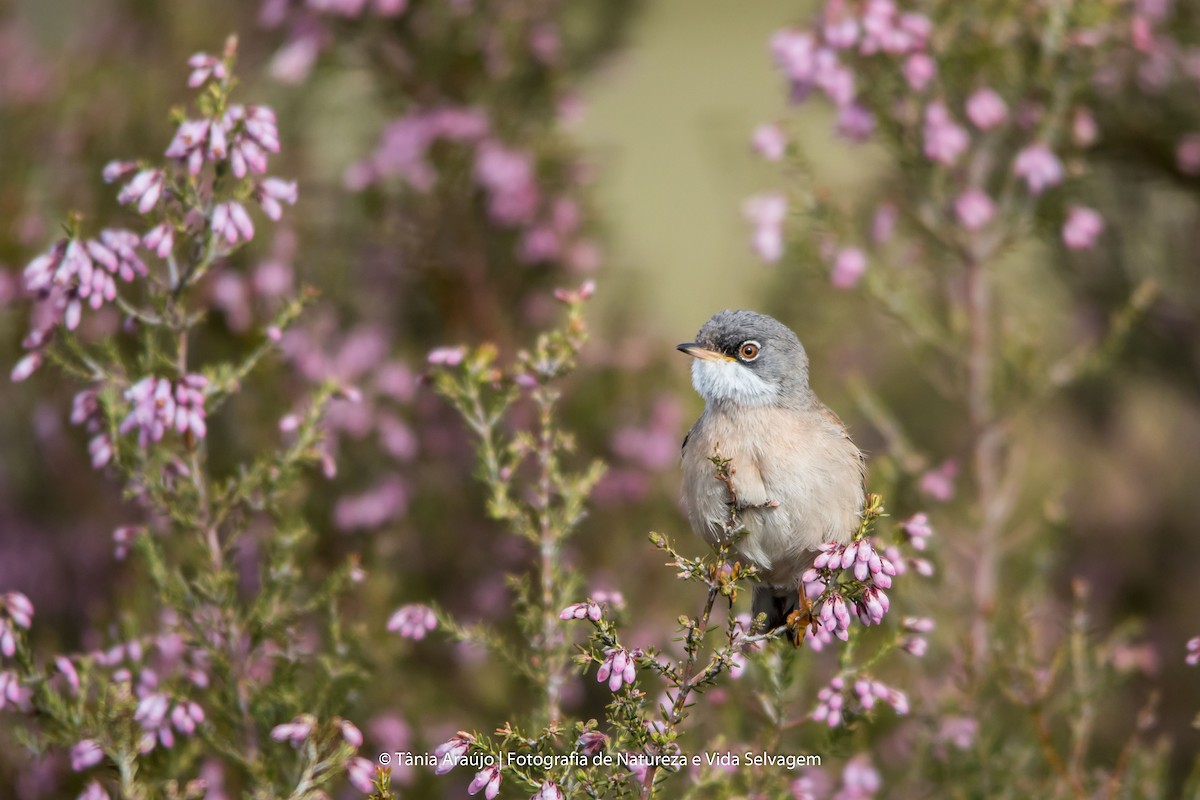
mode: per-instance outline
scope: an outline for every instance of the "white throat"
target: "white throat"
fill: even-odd
[[[777,403],[779,392],[778,387],[767,383],[749,368],[734,360],[721,360],[695,359],[691,367],[692,382],[694,387],[707,404],[730,404],[746,406],[762,406]]]

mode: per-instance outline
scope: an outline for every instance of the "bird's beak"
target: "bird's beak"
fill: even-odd
[[[695,342],[690,342],[677,345],[677,350],[695,358],[714,361],[729,361],[729,357],[721,353],[707,348]]]

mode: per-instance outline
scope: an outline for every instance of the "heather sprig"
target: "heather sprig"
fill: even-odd
[[[265,450],[230,473],[213,470],[207,449],[210,428],[312,298],[308,291],[285,302],[272,319],[263,320],[252,346],[228,360],[198,361],[194,355],[206,337],[207,297],[200,289],[210,275],[236,269],[232,255],[256,234],[246,203],[254,200],[273,221],[297,198],[294,184],[265,176],[268,156],[280,148],[275,116],[269,108],[234,102],[236,39],[230,38],[221,56],[193,56],[191,86],[199,90],[194,117],[175,111],[177,129],[162,162],[111,162],[104,179],[122,185],[117,201],[140,214],[144,234],[113,227],[88,238],[83,219],[73,216],[62,239],[26,267],[25,283],[35,302],[27,356],[13,369],[14,380],[24,380],[45,359],[89,384],[74,400],[70,419],[88,430],[92,463],[121,479],[130,512],[144,519],[114,532],[119,556],[136,549],[156,601],[149,611],[130,608],[119,639],[102,651],[56,655],[49,664],[35,658],[18,633],[30,627],[34,609],[21,595],[6,595],[0,622],[0,650],[17,668],[4,671],[3,705],[26,718],[19,735],[33,748],[69,747],[72,769],[92,776],[82,796],[197,797],[205,792],[202,764],[247,794],[315,798],[349,769],[352,782],[363,783],[354,758],[363,736],[337,712],[365,675],[351,652],[338,612],[339,596],[362,574],[353,560],[322,577],[309,574],[306,563],[314,538],[295,501],[310,468],[323,459],[321,417],[333,396],[353,396],[354,389],[330,381],[313,394],[286,441]],[[126,323],[116,334],[90,334],[83,315],[108,304],[120,310]],[[321,659],[302,637],[314,637],[342,657]],[[243,592],[238,575],[248,566],[257,573],[257,589]],[[258,555],[250,562],[236,563],[250,538]]]

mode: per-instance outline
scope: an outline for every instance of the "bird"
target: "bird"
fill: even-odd
[[[789,626],[796,644],[802,643],[811,608],[801,577],[811,565],[813,551],[825,542],[848,543],[861,521],[866,479],[865,457],[852,440],[843,421],[817,398],[810,385],[808,356],[795,332],[771,316],[747,310],[727,310],[716,313],[699,330],[694,341],[677,345],[678,350],[692,357],[691,376],[694,388],[706,403],[703,412],[685,437],[682,448],[683,499],[690,525],[704,539],[714,545],[727,535],[732,498],[736,496],[736,516],[745,533],[733,542],[738,556],[757,568],[759,579],[753,590],[752,615],[766,614],[766,632]],[[728,485],[719,479],[712,457],[730,459]]]

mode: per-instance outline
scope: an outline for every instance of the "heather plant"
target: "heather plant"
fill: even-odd
[[[767,261],[818,267],[834,289],[860,291],[907,343],[906,356],[930,395],[962,421],[948,457],[924,451],[879,395],[860,380],[851,382],[861,408],[888,446],[872,463],[873,473],[901,497],[921,495],[946,506],[929,514],[951,543],[946,585],[955,602],[974,607],[967,626],[943,627],[961,656],[931,702],[947,715],[929,720],[924,734],[936,745],[940,728],[965,720],[961,757],[895,771],[908,788],[951,776],[961,791],[989,796],[1161,796],[1168,791],[1168,747],[1149,738],[1155,717],[1152,692],[1137,719],[1110,723],[1098,744],[1098,719],[1141,648],[1127,626],[1103,638],[1090,625],[1087,584],[1077,579],[1071,613],[1033,582],[1060,521],[1038,509],[1038,498],[1063,487],[1030,485],[1030,465],[1040,443],[1034,432],[1057,396],[1109,370],[1158,291],[1155,281],[1142,279],[1095,337],[1082,340],[1053,317],[1068,312],[1029,286],[1047,286],[1082,263],[1074,255],[1103,245],[1110,224],[1087,200],[1103,118],[1123,69],[1147,70],[1173,48],[1151,46],[1150,22],[1167,16],[1159,4],[1063,3],[969,5],[931,1],[906,8],[890,1],[838,2],[822,3],[811,25],[781,30],[771,39],[770,52],[794,102],[820,93],[836,110],[836,135],[852,144],[871,143],[887,152],[892,168],[861,197],[842,199],[818,188],[800,147],[778,123],[757,130],[753,145],[765,159],[789,163],[787,191],[759,195],[746,202],[756,252]],[[972,486],[956,498],[955,481],[960,463]]]
[[[87,428],[92,465],[122,482],[130,520],[113,534],[118,559],[134,553],[144,564],[137,576],[154,598],[135,597],[107,638],[96,650],[36,658],[24,635],[36,622],[32,605],[21,593],[4,595],[1,709],[35,753],[69,752],[70,768],[87,778],[83,798],[204,797],[224,787],[247,796],[318,797],[347,770],[360,786],[368,779],[352,759],[363,735],[340,713],[365,675],[339,613],[340,595],[362,575],[353,560],[316,575],[308,559],[314,537],[294,503],[308,466],[321,462],[321,416],[331,397],[356,390],[330,383],[314,393],[283,443],[228,471],[216,469],[208,447],[210,423],[242,389],[260,361],[270,355],[308,298],[297,296],[261,324],[254,349],[230,358],[209,357],[204,287],[224,271],[234,270],[234,253],[257,233],[249,205],[275,221],[297,197],[296,183],[268,176],[268,158],[280,148],[272,109],[235,101],[235,38],[220,55],[193,55],[189,85],[199,90],[194,111],[173,111],[176,132],[161,161],[113,162],[104,169],[138,228],[95,228],[77,215],[68,222],[64,236],[24,269],[24,287],[34,299],[26,355],[12,370],[13,380],[26,380],[46,361],[85,385],[73,400],[71,422]],[[119,331],[97,329],[88,318],[110,306],[124,319]]]
[[[877,667],[893,649],[921,656],[933,621],[909,616],[886,637],[863,640],[863,629],[884,624],[893,577],[907,571],[903,550],[923,550],[931,532],[921,514],[896,527],[890,546],[871,534],[884,509],[878,495],[869,495],[861,524],[848,544],[824,544],[803,581],[813,607],[810,628],[768,630],[734,606],[740,591],[757,576],[754,568],[737,560],[732,546],[743,534],[732,460],[712,454],[713,478],[725,485],[730,500],[724,535],[706,556],[686,557],[660,532],[649,537],[677,578],[703,587],[701,610],[678,617],[678,646],[664,652],[632,641],[621,631],[626,619],[623,596],[607,592],[584,592],[577,572],[564,566],[564,545],[583,518],[586,498],[600,476],[600,463],[573,470],[567,460],[574,448],[574,438],[562,428],[555,409],[562,393],[557,385],[573,367],[585,337],[582,305],[594,289],[589,285],[556,294],[568,309],[562,328],[540,336],[532,350],[519,352],[511,364],[499,364],[495,345],[439,349],[430,354],[436,387],[453,405],[476,438],[480,476],[487,490],[487,514],[533,546],[536,557],[530,573],[510,576],[520,639],[515,642],[486,627],[460,625],[442,611],[437,621],[451,637],[480,645],[537,686],[541,700],[536,709],[517,711],[491,734],[461,731],[436,750],[436,771],[444,774],[460,764],[477,769],[468,793],[496,797],[505,781],[546,800],[567,796],[642,797],[737,791],[790,792],[799,767],[822,763],[820,757],[787,756],[798,743],[819,741],[820,731],[862,728],[888,706],[899,716],[909,712],[907,695],[876,678]],[[765,663],[755,674],[767,724],[738,751],[719,728],[708,741],[691,735],[688,749],[681,744],[690,717],[703,715],[704,698],[724,681],[741,675],[754,658]],[[602,720],[568,718],[559,701],[572,664],[613,693]],[[800,662],[795,649],[808,639],[810,652],[827,651],[842,641],[833,678],[817,692],[791,691],[796,676],[814,665]],[[392,620],[402,634],[423,636],[427,626],[412,626],[417,610],[406,606]],[[533,404],[532,427],[513,430],[504,425],[520,402]],[[878,779],[868,763],[849,765],[846,786]],[[593,627],[586,642],[575,643],[570,626],[577,621]],[[926,574],[932,569],[927,560],[908,559]]]

